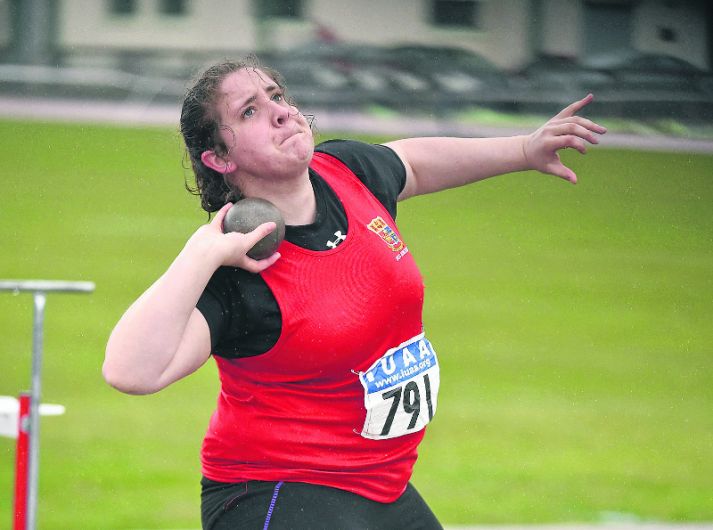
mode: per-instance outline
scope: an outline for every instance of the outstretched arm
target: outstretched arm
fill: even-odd
[[[604,127],[576,114],[594,99],[592,94],[568,106],[538,129],[529,135],[492,138],[412,138],[394,141],[386,144],[398,154],[406,168],[406,184],[398,200],[463,185],[501,174],[527,170],[535,170],[560,177],[573,183],[577,180],[576,174],[561,162],[558,151],[565,148],[574,148],[582,154],[586,153],[586,143],[598,144],[598,135],[606,133]]]
[[[239,267],[257,273],[271,265],[280,257],[277,253],[266,259],[257,261],[246,256],[246,252],[258,241],[276,227],[274,223],[265,223],[248,234],[232,233],[222,234],[223,219],[229,208],[229,203],[218,212],[212,222],[199,228],[193,235],[165,273],[131,305],[116,325],[108,341],[103,368],[103,374],[108,383],[123,392],[134,394],[153,393],[196,370],[210,357],[210,335],[207,322],[196,308],[196,304],[213,273],[221,264]]]

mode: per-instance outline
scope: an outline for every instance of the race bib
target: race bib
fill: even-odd
[[[398,346],[389,350],[366,371],[358,374],[365,393],[366,418],[361,434],[364,438],[375,439],[384,439],[393,438],[420,431],[431,421],[436,411],[440,378],[437,356],[429,342],[422,333]]]

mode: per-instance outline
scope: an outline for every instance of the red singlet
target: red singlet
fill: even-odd
[[[333,250],[309,251],[286,241],[280,246],[281,259],[261,274],[278,302],[282,317],[282,332],[273,349],[256,357],[229,359],[215,356],[221,379],[221,392],[202,447],[202,472],[207,478],[222,482],[265,480],[304,482],[344,489],[380,502],[392,502],[402,494],[410,478],[424,430],[388,439],[367,439],[360,434],[365,422],[365,391],[356,373],[365,371],[388,350],[422,333],[423,279],[387,210],[346,166],[332,156],[315,152],[311,167],[331,186],[344,206],[348,222],[348,237]]]

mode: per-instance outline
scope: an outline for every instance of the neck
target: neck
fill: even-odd
[[[304,225],[314,222],[316,215],[316,201],[314,191],[309,178],[309,173],[307,169],[301,174],[293,179],[282,179],[278,181],[255,178],[256,179],[244,179],[239,186],[244,197],[257,197],[265,199],[271,202],[280,210],[287,225]]]

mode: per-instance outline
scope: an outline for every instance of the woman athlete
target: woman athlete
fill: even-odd
[[[182,109],[181,130],[194,171],[203,209],[216,215],[194,233],[165,273],[133,303],[116,325],[107,344],[103,373],[109,385],[129,394],[152,394],[197,370],[212,354],[219,368],[221,391],[201,448],[203,528],[441,529],[441,524],[409,481],[422,437],[436,412],[440,379],[437,354],[422,323],[423,283],[416,263],[394,221],[398,201],[511,172],[537,170],[576,183],[576,174],[559,160],[558,150],[571,147],[585,154],[587,143],[595,144],[606,129],[576,114],[593,99],[590,95],[564,109],[532,134],[498,138],[408,138],[376,146],[352,141],[329,141],[315,147],[309,123],[288,98],[280,74],[251,61],[222,63],[209,68],[187,93]],[[261,197],[278,206],[287,224],[286,238],[274,255],[256,262],[245,253],[276,226],[267,222],[248,234],[222,233],[222,221],[232,202],[242,197]]]

